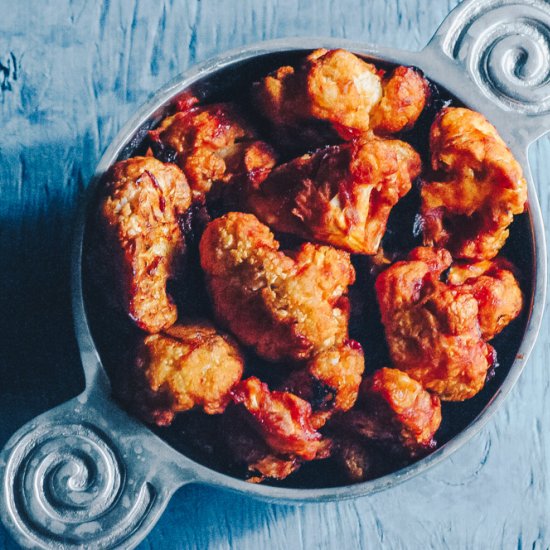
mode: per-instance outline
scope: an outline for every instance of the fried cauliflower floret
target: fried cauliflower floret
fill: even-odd
[[[285,390],[290,392],[309,402],[313,408],[312,425],[317,429],[321,428],[332,414],[336,412],[345,412],[352,408],[357,399],[364,369],[364,356],[360,344],[351,340],[347,340],[341,344],[320,352],[307,362],[304,368],[294,371],[283,385]]]
[[[231,407],[223,416],[222,437],[227,446],[231,460],[235,465],[246,469],[246,480],[253,483],[259,483],[267,479],[283,480],[297,470],[303,462],[296,456],[281,456],[274,453],[267,445],[259,434],[248,424],[247,419],[248,412]]]
[[[289,392],[270,391],[267,385],[255,377],[250,377],[237,385],[231,392],[234,403],[243,406],[247,413],[246,418],[249,424],[274,453],[290,457],[297,457],[304,460],[313,460],[322,447],[321,440],[321,434],[315,430],[311,423],[311,407],[309,403]]]
[[[143,384],[143,391],[138,394],[143,401],[137,404],[143,412],[142,416],[160,425],[167,425],[171,423],[175,414],[198,407],[208,414],[221,414],[231,399],[230,391],[242,378],[244,362],[238,347],[231,338],[219,332],[207,322],[189,324],[176,324],[162,333],[146,336],[137,350],[135,362],[135,374]]]
[[[269,229],[250,214],[232,212],[211,222],[205,229],[200,244],[200,258],[216,317],[245,345],[252,346],[259,355],[271,361],[308,359],[320,350],[329,348],[347,338],[349,303],[346,295],[348,286],[354,282],[355,273],[347,253],[328,247],[307,243],[290,255],[279,251],[279,244]]]
[[[423,389],[420,383],[412,379],[405,373],[396,369],[382,368],[364,380],[361,386],[358,405],[348,412],[335,417],[335,422],[329,426],[332,437],[332,457],[350,480],[356,482],[386,474],[390,471],[406,466],[412,459],[416,459],[430,452],[436,445],[434,437],[441,423],[441,403],[438,397]]]
[[[256,101],[262,112],[283,135],[290,137],[297,133],[314,146],[326,141],[330,132],[348,140],[373,130],[385,135],[411,128],[424,108],[428,95],[427,81],[416,70],[406,67],[397,67],[388,79],[382,79],[376,67],[347,51],[340,49],[328,51],[321,49],[311,53],[297,69],[284,65],[255,85]]]
[[[277,126],[297,127],[311,119],[328,122],[338,133],[348,137],[369,131],[369,113],[382,97],[382,85],[375,66],[362,60],[350,52],[340,49],[328,51],[320,49],[311,53],[297,69],[287,66],[282,67],[262,80],[256,87],[256,97],[261,111]]]
[[[429,87],[427,82],[418,71],[410,67],[399,66],[388,77],[383,79],[383,97],[373,110],[371,114],[370,125],[374,132],[381,135],[390,135],[402,131],[409,130],[413,127],[423,110],[429,97]]]
[[[430,136],[430,146],[433,175],[424,182],[421,193],[422,201],[421,211],[425,244],[445,247],[457,258],[484,260],[494,258],[505,242],[509,233],[508,227],[513,220],[513,216],[523,212],[527,198],[527,184],[520,166],[495,129],[481,114],[464,108],[446,108],[439,113],[432,126]]]
[[[478,303],[472,295],[458,287],[449,286],[439,280],[441,273],[451,265],[451,255],[444,249],[418,248],[412,251],[408,260],[397,262],[378,276],[375,286],[383,323],[393,366],[406,372],[411,377],[444,400],[459,401],[473,397],[483,387],[488,369],[492,366],[493,350],[482,338],[478,317]]]
[[[356,253],[375,254],[385,231],[388,218],[392,208],[411,188],[412,180],[419,175],[421,167],[420,157],[412,147],[405,142],[371,137],[365,140],[357,140],[343,145],[327,147],[312,154],[308,154],[275,168],[256,190],[249,193],[247,206],[261,220],[277,230],[325,243]]]
[[[177,316],[176,308],[166,291],[166,281],[176,275],[178,261],[183,251],[184,242],[178,223],[178,218],[191,204],[191,194],[184,175],[178,167],[147,157],[135,157],[115,164],[106,176],[106,192],[100,203],[100,225],[102,237],[103,256],[110,269],[118,298],[123,308],[138,327],[145,331],[153,333],[166,329],[175,323]]]
[[[205,106],[189,105],[184,110],[164,119],[157,129],[149,133],[152,139],[174,150],[176,154],[176,161],[187,177],[193,193],[193,200],[202,200],[216,182],[226,183],[236,175],[252,172],[268,172],[275,164],[274,151],[264,142],[259,140],[257,134],[245,120],[234,105],[227,103],[219,103]]]
[[[448,276],[448,282],[453,285],[460,285],[461,290],[470,293],[478,302],[478,318],[484,340],[490,340],[499,333],[520,314],[523,304],[523,296],[518,282],[512,271],[513,267],[503,260],[491,261],[487,260],[470,264],[456,264],[451,267]]]
[[[363,428],[369,426],[367,430],[360,432],[372,439],[385,438],[388,434],[392,438],[397,436],[402,444],[411,452],[415,453],[421,448],[427,449],[434,446],[434,436],[441,424],[441,404],[439,398],[425,390],[420,383],[398,369],[382,368],[364,380],[361,389],[362,407],[366,414],[372,421],[364,424]]]

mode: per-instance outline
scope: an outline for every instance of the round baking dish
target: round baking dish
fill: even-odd
[[[550,6],[541,0],[524,3],[512,0],[471,0],[464,2],[450,14],[423,51],[411,53],[336,39],[298,39],[273,41],[227,53],[186,72],[164,87],[128,122],[100,160],[95,177],[82,203],[76,228],[72,279],[74,320],[87,386],[80,396],[32,420],[12,437],[0,455],[1,494],[0,507],[1,519],[17,541],[27,547],[56,548],[131,548],[138,544],[152,528],[175,490],[187,483],[203,483],[275,502],[295,503],[347,499],[387,489],[422,472],[449,456],[481,429],[517,381],[537,337],[545,301],[547,261],[542,218],[527,159],[527,147],[550,128]],[[496,127],[524,169],[529,188],[529,206],[522,222],[522,247],[525,253],[526,312],[519,346],[505,376],[492,384],[482,409],[465,428],[428,457],[387,476],[353,485],[317,488],[293,488],[251,484],[208,468],[180,453],[119,407],[111,396],[111,386],[90,331],[84,299],[82,279],[82,251],[88,206],[95,195],[95,185],[108,167],[121,158],[129,157],[146,134],[164,115],[177,96],[190,89],[205,97],[215,96],[242,77],[243,71],[268,71],[276,60],[286,61],[319,47],[344,48],[377,62],[415,66],[464,104],[484,114]]]

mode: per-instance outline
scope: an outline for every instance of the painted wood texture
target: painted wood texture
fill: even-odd
[[[100,154],[136,108],[165,82],[189,66],[225,50],[256,41],[285,36],[329,36],[350,38],[408,49],[422,48],[456,0],[226,0],[118,0],[109,1],[63,0],[43,2],[0,0],[0,335],[0,446],[24,421],[78,393],[84,384],[72,329],[69,293],[69,239],[77,197],[89,180]],[[269,505],[204,487],[185,487],[176,494],[159,523],[140,549],[239,549],[398,548],[548,548],[550,544],[550,413],[548,359],[550,352],[549,320],[548,316],[529,364],[507,402],[479,435],[450,459],[424,475],[386,493],[349,502],[297,507]],[[550,143],[547,138],[533,146],[530,156],[545,219],[550,211]],[[16,548],[0,526],[0,548]]]

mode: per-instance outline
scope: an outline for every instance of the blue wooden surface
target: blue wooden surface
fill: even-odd
[[[134,110],[167,80],[194,63],[239,45],[282,36],[337,36],[409,49],[421,48],[456,1],[406,0],[237,0],[109,1],[63,0],[43,2],[0,0],[0,333],[0,447],[24,421],[78,393],[83,383],[70,315],[68,242],[76,198],[91,176],[100,154]],[[161,520],[140,549],[237,549],[398,548],[548,548],[550,544],[550,429],[548,358],[550,351],[549,324],[547,320],[525,373],[503,407],[478,436],[446,462],[422,476],[384,494],[348,502],[298,507],[268,505],[203,487],[185,487],[176,494]],[[545,218],[550,210],[550,143],[546,138],[532,148],[530,156]],[[0,526],[0,548],[16,548]]]

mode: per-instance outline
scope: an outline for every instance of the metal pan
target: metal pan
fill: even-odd
[[[22,427],[9,441],[0,455],[1,494],[0,513],[5,526],[21,545],[36,548],[131,548],[138,544],[153,527],[174,491],[188,482],[206,484],[274,502],[297,503],[346,499],[387,489],[422,472],[446,458],[478,432],[501,403],[521,374],[539,331],[546,291],[546,251],[542,218],[527,159],[528,146],[550,128],[550,5],[543,0],[466,0],[448,16],[424,50],[414,53],[341,40],[295,39],[268,42],[227,53],[190,70],[164,87],[126,124],[101,159],[76,226],[72,280],[74,321],[87,387],[77,398],[41,415]],[[121,409],[111,396],[110,384],[90,332],[83,296],[82,279],[82,248],[87,205],[93,195],[93,184],[114,161],[128,154],[146,130],[159,121],[171,99],[190,87],[218,87],[220,76],[238,72],[246,64],[274,54],[282,56],[320,47],[342,47],[378,61],[417,66],[431,79],[494,123],[523,167],[529,186],[529,203],[523,246],[529,253],[530,292],[526,297],[527,314],[520,346],[506,376],[493,389],[483,409],[467,427],[428,457],[388,476],[354,485],[326,488],[300,489],[251,484],[205,467],[178,452]]]

